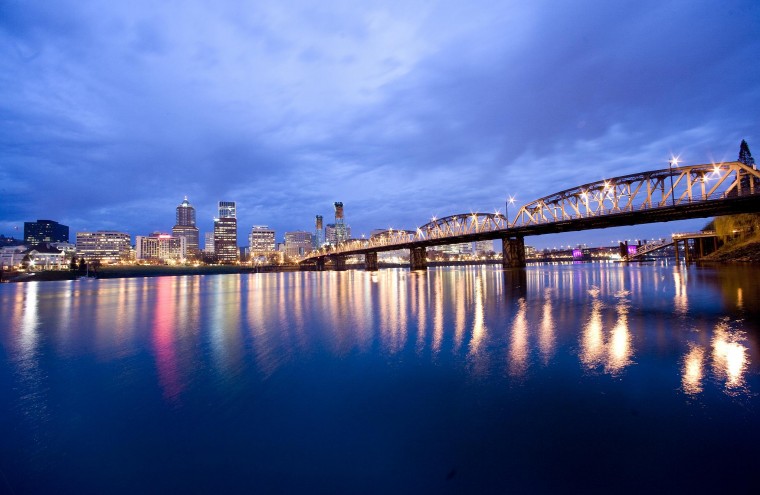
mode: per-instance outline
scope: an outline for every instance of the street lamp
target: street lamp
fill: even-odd
[[[507,223],[507,227],[509,227],[509,215],[508,211],[509,207],[510,204],[514,204],[515,200],[516,199],[512,196],[508,196],[505,205],[505,216]]]
[[[679,158],[672,155],[668,163],[669,165],[670,175],[671,189],[671,193],[672,205],[675,206],[675,195],[673,179],[672,173],[673,173],[672,169],[674,165],[678,168]]]

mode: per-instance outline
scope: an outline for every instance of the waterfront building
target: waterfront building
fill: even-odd
[[[350,226],[345,225],[341,228],[334,224],[327,224],[325,227],[325,241],[327,244],[334,245],[338,244],[342,238],[347,239],[351,239],[351,230]],[[338,233],[342,230],[343,234]]]
[[[335,231],[334,235],[335,237],[335,244],[342,242],[350,238],[350,234],[348,234],[345,223],[343,202],[335,202],[334,205],[335,220],[334,227]]]
[[[313,244],[313,237],[312,233],[304,231],[285,232],[285,254],[288,256],[301,256],[311,251]]]
[[[183,202],[176,208],[176,221],[175,225],[172,229],[172,236],[177,237],[184,237],[186,240],[186,249],[188,257],[194,257],[198,255],[199,251],[199,232],[196,226],[196,215],[195,208],[189,202],[185,195]]]
[[[249,249],[250,257],[253,258],[257,256],[264,256],[276,251],[276,242],[275,231],[267,226],[254,225],[249,236]]]
[[[28,244],[33,244],[57,242],[69,242],[69,227],[52,220],[43,220],[39,219],[35,222],[24,222],[24,241]]]
[[[237,218],[225,217],[216,219],[214,223],[214,253],[218,262],[224,263],[233,263],[238,261],[239,254],[237,244]]]
[[[214,254],[214,232],[206,232],[205,235],[204,250],[206,254]]]
[[[318,248],[325,244],[325,236],[323,224],[323,215],[316,215],[315,222],[315,228],[314,247]]]
[[[98,231],[94,232],[76,232],[76,249],[78,257],[83,257],[87,262],[95,261],[99,261],[103,263],[114,263],[128,259],[131,246],[131,239],[129,234],[124,232],[110,231]]]
[[[187,242],[185,237],[176,237],[166,234],[155,232],[148,236],[136,236],[136,259],[146,261],[173,262],[179,262],[184,261],[187,257]]]
[[[51,244],[43,242],[35,245],[30,248],[23,253],[26,259],[28,256],[30,270],[49,270],[53,269],[57,270],[69,268],[65,258],[65,252]]]
[[[12,246],[6,246],[0,247],[0,269],[5,270],[10,270],[20,267],[28,247],[21,245],[14,245]]]
[[[494,244],[493,240],[485,240],[483,241],[478,241],[474,242],[474,253],[480,256],[495,252],[494,249]]]

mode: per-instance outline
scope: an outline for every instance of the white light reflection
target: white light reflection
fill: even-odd
[[[543,313],[540,327],[539,340],[539,348],[544,364],[548,363],[554,351],[556,341],[554,320],[552,314],[552,288],[544,288],[544,298]]]
[[[601,364],[604,347],[604,341],[601,311],[603,307],[603,303],[598,298],[600,292],[599,288],[594,287],[588,291],[592,298],[592,305],[591,314],[588,321],[584,327],[581,336],[581,348],[580,357],[581,361],[586,368],[594,368]]]
[[[526,302],[524,298],[520,298],[518,302],[519,308],[512,325],[509,352],[509,363],[508,370],[510,375],[518,377],[524,375],[527,370],[529,349],[528,346],[528,327],[526,315]]]
[[[615,326],[611,332],[608,353],[608,360],[606,364],[606,370],[612,374],[616,374],[631,363],[632,348],[630,333],[628,327],[628,312],[630,304],[628,298],[630,292],[624,291],[619,291],[615,296],[619,299],[616,305],[617,319]]]
[[[685,393],[691,395],[695,395],[701,393],[703,389],[702,382],[704,374],[704,366],[705,352],[703,348],[699,346],[691,344],[689,351],[684,357],[682,371],[682,387]]]
[[[687,313],[689,308],[688,303],[686,280],[686,275],[681,273],[680,269],[677,266],[673,273],[675,288],[674,305],[676,313],[682,314],[682,315]]]
[[[726,322],[721,322],[716,326],[712,342],[712,350],[713,372],[718,379],[725,382],[726,393],[734,394],[742,390],[744,386],[744,375],[748,366],[747,347],[742,344],[744,337],[741,333],[730,329]]]
[[[482,279],[478,273],[475,279],[474,309],[472,334],[469,346],[469,357],[476,357],[480,354],[480,350],[486,331],[484,312]]]

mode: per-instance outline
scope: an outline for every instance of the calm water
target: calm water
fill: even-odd
[[[720,269],[601,265],[537,266],[515,274],[492,267],[439,268],[424,273],[399,270],[234,275],[11,284],[0,285],[0,493],[351,493],[660,492],[749,490],[756,482],[760,437],[760,355],[760,270],[744,268]]]

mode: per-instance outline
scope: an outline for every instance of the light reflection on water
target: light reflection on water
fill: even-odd
[[[721,411],[737,400],[750,412],[758,408],[758,346],[760,286],[758,271],[584,265],[535,267],[508,272],[491,267],[439,268],[417,273],[403,270],[286,273],[0,285],[1,341],[6,361],[0,361],[1,393],[31,436],[18,440],[45,446],[61,427],[45,426],[59,416],[66,397],[102,375],[108,387],[93,386],[106,404],[127,395],[129,402],[154,404],[145,416],[160,414],[160,405],[179,411],[205,404],[197,414],[203,418],[227,404],[236,404],[247,413],[268,401],[289,400],[297,422],[315,408],[340,418],[371,414],[375,387],[381,404],[394,404],[388,417],[407,406],[392,402],[411,388],[415,397],[424,397],[427,389],[444,382],[447,394],[489,384],[489,393],[517,390],[508,402],[517,410],[525,390],[547,402],[540,407],[560,409],[592,396],[602,408],[605,395],[634,395],[655,410],[664,401]],[[332,409],[364,393],[357,412]],[[267,391],[266,385],[280,382],[283,376],[293,376],[286,390]],[[468,423],[487,425],[504,407]],[[473,391],[474,404],[488,403],[488,397]],[[310,383],[316,390],[298,389],[299,383]],[[378,375],[366,375],[375,366],[380,368]],[[446,398],[432,396],[447,407]]]

